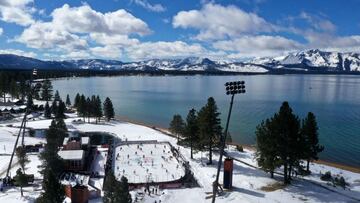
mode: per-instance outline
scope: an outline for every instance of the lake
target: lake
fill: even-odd
[[[77,92],[89,96],[93,94],[100,95],[103,101],[108,96],[113,102],[116,114],[134,120],[157,126],[167,127],[174,114],[179,112],[185,119],[189,109],[194,108],[198,110],[206,103],[208,97],[214,97],[218,105],[224,124],[227,115],[231,96],[225,95],[224,83],[228,81],[244,80],[246,84],[246,94],[236,95],[230,125],[230,130],[233,140],[240,143],[249,144],[255,144],[255,128],[262,120],[271,116],[278,111],[282,101],[288,101],[296,114],[302,118],[311,110],[317,117],[320,134],[320,141],[325,147],[325,151],[320,154],[321,159],[328,161],[360,167],[360,77],[351,75],[262,75],[240,76],[214,76],[197,75],[193,76],[132,76],[98,77],[62,79],[52,81],[54,89],[59,91],[64,100],[69,93],[72,102]]]

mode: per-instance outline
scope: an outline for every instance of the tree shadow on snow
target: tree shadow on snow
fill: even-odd
[[[306,197],[319,201],[324,202],[359,202],[355,200],[347,197],[343,195],[332,192],[326,189],[308,182],[300,180],[293,180],[291,185],[287,186],[284,190],[291,193],[305,196]],[[356,198],[360,197],[360,192],[354,191],[353,190],[351,196],[355,198]]]

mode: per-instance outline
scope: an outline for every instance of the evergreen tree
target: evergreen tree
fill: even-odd
[[[61,100],[58,90],[56,90],[54,97],[54,101],[60,101]]]
[[[77,110],[78,108],[78,106],[80,102],[80,95],[81,94],[77,93],[74,100],[74,106]]]
[[[182,119],[181,115],[177,114],[176,113],[173,117],[172,121],[170,122],[170,126],[169,128],[170,132],[176,135],[177,136],[177,140],[179,143],[179,136],[183,134],[184,130],[184,126],[185,126],[183,119]]]
[[[111,118],[114,118],[115,114],[114,110],[113,105],[109,97],[108,96],[105,100],[103,106],[104,104],[104,115],[108,122],[109,121],[110,121]]]
[[[52,94],[53,88],[50,80],[46,79],[46,81],[45,79],[42,85],[42,90],[41,94],[42,100],[48,101],[51,100],[53,95]]]
[[[212,164],[212,154],[213,148],[219,145],[222,131],[221,122],[220,117],[219,119],[220,113],[218,112],[218,108],[214,99],[214,98],[210,97],[208,100],[207,104],[203,107],[201,109],[198,114],[198,124],[199,128],[200,142],[202,146],[208,149],[209,153],[209,160],[208,164]]]
[[[66,101],[66,106],[71,106],[71,102],[70,99],[69,94],[67,94]]]
[[[195,109],[191,109],[188,114],[186,119],[186,123],[184,129],[184,136],[183,143],[190,146],[191,154],[191,159],[193,159],[193,151],[195,147],[196,149],[197,144],[199,141],[198,131],[198,127],[196,111]]]
[[[63,126],[65,126],[66,127],[62,119],[57,120],[59,121],[54,120],[52,121],[50,126],[47,132],[46,133],[46,141],[47,143],[44,150],[40,155],[40,159],[42,160],[42,167],[41,165],[42,171],[40,171],[44,174],[49,170],[50,170],[57,175],[59,175],[63,170],[64,165],[62,160],[58,155],[59,146],[62,144],[63,140],[66,135],[66,131],[65,131]]]
[[[304,152],[303,137],[300,131],[300,123],[299,118],[295,115],[287,102],[283,102],[278,113],[277,113],[271,118],[259,125],[257,129],[257,143],[258,147],[257,158],[260,166],[266,170],[272,172],[280,163],[283,167],[284,181],[287,185],[290,181],[292,171],[294,167],[298,166]]]
[[[120,188],[119,195],[117,196],[121,197],[118,199],[120,200],[119,203],[131,203],[132,201],[132,200],[131,196],[129,192],[129,188],[128,179],[124,176],[122,176],[120,180],[119,187]]]
[[[51,108],[51,112],[54,116],[55,115],[57,114],[58,102],[54,100],[52,103]]]
[[[13,100],[14,96],[16,98],[18,98],[19,94],[19,90],[17,89],[19,89],[17,84],[15,80],[11,80],[10,85],[10,87],[9,92]]]
[[[116,180],[115,176],[111,173],[110,173],[106,176],[104,186],[104,193],[103,202],[106,203],[131,203],[132,201],[130,193],[129,195],[129,190],[128,181],[126,177],[122,176],[120,182]]]
[[[16,176],[14,178],[16,184],[20,187],[21,195],[23,198],[23,187],[27,185],[27,176],[23,172],[20,167],[16,172]]]
[[[44,191],[36,201],[36,203],[61,203],[64,201],[65,197],[65,191],[63,186],[60,182],[58,175],[51,170],[47,170],[44,175],[42,186],[44,190]]]
[[[90,123],[90,118],[92,115],[93,111],[91,99],[88,97],[86,100],[86,104],[85,113],[88,118],[88,123]]]
[[[281,166],[281,163],[277,155],[278,155],[277,151],[276,138],[277,135],[275,134],[272,120],[268,119],[267,120],[262,122],[256,129],[256,135],[257,147],[256,158],[259,166],[264,170],[271,173],[271,178],[273,178],[274,173],[275,169]]]
[[[99,96],[97,96],[95,102],[95,117],[97,117],[96,122],[97,123],[99,119],[100,122],[100,118],[103,116],[102,109],[102,104],[101,100]]]
[[[66,106],[64,102],[60,100],[59,103],[58,108],[57,106],[56,111],[55,118],[58,119],[64,119],[65,117]]]
[[[82,116],[84,119],[85,122],[86,110],[87,110],[86,107],[86,99],[84,95],[81,95],[79,101],[77,109],[79,116]]]
[[[42,87],[41,83],[36,83],[33,88],[32,93],[34,98],[38,100],[39,100],[41,99],[40,94],[40,92]]]
[[[25,173],[25,165],[30,161],[27,156],[26,153],[26,149],[23,147],[21,146],[16,149],[16,155],[18,159],[18,163],[19,163],[23,172]]]
[[[309,173],[309,165],[310,161],[314,160],[318,160],[318,153],[322,152],[325,148],[319,144],[318,133],[318,128],[315,115],[311,112],[308,112],[307,117],[303,120],[302,124],[302,128],[301,131],[304,138],[305,144],[304,142],[305,147],[304,154],[304,159],[306,159],[307,163],[307,170]]]
[[[44,117],[47,118],[51,118],[51,109],[50,109],[48,101],[47,101],[45,105],[44,113]]]

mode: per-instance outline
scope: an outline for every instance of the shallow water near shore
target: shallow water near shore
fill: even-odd
[[[360,168],[360,77],[349,75],[265,75],[243,76],[158,76],[154,77],[146,76],[93,77],[87,78],[76,78],[53,80],[54,90],[59,90],[63,99],[68,93],[72,101],[77,93],[82,93],[89,97],[93,94],[100,95],[103,101],[107,95],[111,98],[115,108],[116,114],[134,120],[157,126],[167,127],[174,113],[179,113],[185,118],[187,113],[190,108],[200,109],[206,102],[208,97],[213,96],[217,102],[224,123],[229,108],[230,97],[224,94],[224,82],[243,79],[246,83],[246,94],[236,95],[230,126],[230,130],[233,140],[240,143],[249,144],[255,144],[255,128],[262,120],[271,116],[277,111],[283,101],[288,101],[296,114],[303,118],[310,110],[316,115],[320,131],[320,141],[325,147],[325,151],[320,154],[320,159],[353,166]]]

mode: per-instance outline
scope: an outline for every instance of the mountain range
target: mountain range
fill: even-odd
[[[156,59],[134,62],[125,62],[114,60],[92,59],[71,60],[57,61],[46,61],[27,57],[8,54],[0,54],[0,69],[20,70],[37,68],[47,70],[81,70],[114,71],[147,71],[151,72],[162,71],[180,71],[209,72],[225,72],[248,73],[261,73],[284,72],[316,72],[325,73],[329,72],[334,73],[360,73],[360,54],[351,52],[345,53],[321,51],[317,49],[310,50],[293,53],[279,57],[255,58],[245,62],[232,62],[211,60],[207,58],[191,57],[180,59]]]

